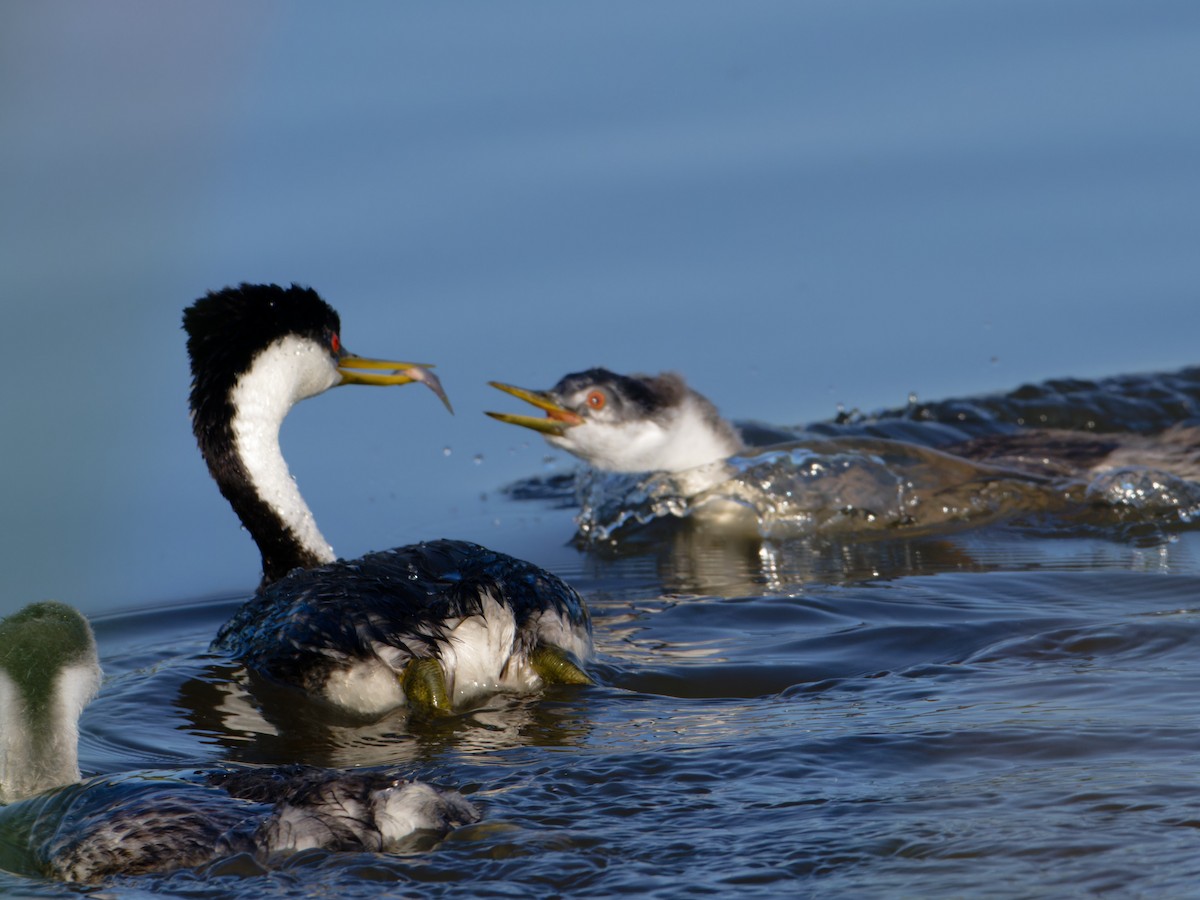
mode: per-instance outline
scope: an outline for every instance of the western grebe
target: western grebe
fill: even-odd
[[[207,770],[161,771],[80,780],[78,761],[78,722],[83,709],[99,689],[101,673],[94,636],[85,618],[69,605],[48,601],[30,605],[0,622],[0,798],[9,805],[0,809],[0,822],[18,859],[3,858],[6,866],[34,868],[39,874],[74,882],[94,882],[113,875],[132,875],[196,867],[233,854],[248,853],[262,861],[303,849],[387,852],[418,831],[442,833],[480,818],[476,809],[457,792],[442,790],[380,770],[337,771],[304,766],[269,768],[219,767]],[[16,834],[23,846],[12,846]]]
[[[442,711],[485,691],[535,689],[545,683],[590,683],[579,665],[592,654],[591,625],[586,606],[576,592],[555,576],[527,562],[464,541],[436,540],[341,561],[322,537],[284,462],[278,439],[281,423],[294,403],[339,384],[400,384],[423,381],[445,399],[437,379],[420,365],[351,357],[341,345],[339,315],[310,288],[244,284],[205,295],[183,313],[193,379],[190,401],[194,432],[211,474],[262,551],[264,580],[258,591],[219,632],[212,649],[239,659],[250,669],[349,712],[375,716],[413,700]]]

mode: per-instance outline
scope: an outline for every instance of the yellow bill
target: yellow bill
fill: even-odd
[[[436,375],[429,370],[430,365],[415,363],[367,358],[344,352],[338,360],[338,370],[342,377],[341,384],[383,386],[400,385],[417,382],[423,383],[439,397],[449,411],[453,414],[453,408]]]
[[[546,416],[542,417],[492,412],[485,413],[496,420],[529,428],[544,434],[563,435],[569,428],[583,423],[583,417],[576,413],[561,406],[553,396],[546,392],[533,391],[491,380],[491,386],[517,397],[546,412]]]

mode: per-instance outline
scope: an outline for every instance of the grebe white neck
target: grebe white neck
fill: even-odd
[[[80,780],[78,753],[78,722],[83,709],[98,691],[101,674],[98,662],[94,658],[62,667],[52,682],[50,698],[30,698],[25,696],[5,671],[0,670],[0,802],[9,803]],[[30,714],[29,703],[46,701],[46,715],[36,719]]]
[[[230,426],[235,452],[240,459],[259,497],[269,506],[303,546],[321,563],[335,560],[333,549],[322,535],[289,470],[280,448],[279,433],[284,419],[295,402],[320,393],[340,383],[341,377],[327,350],[312,341],[289,335],[274,342],[256,356],[251,366],[235,383],[230,398],[234,413]]]

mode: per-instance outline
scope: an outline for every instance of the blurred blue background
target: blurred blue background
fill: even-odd
[[[52,595],[93,613],[253,588],[258,556],[208,477],[189,431],[182,308],[207,290],[246,280],[308,283],[340,309],[345,344],[357,353],[435,362],[458,411],[451,419],[424,390],[338,390],[298,407],[284,428],[284,451],[329,540],[345,555],[431,536],[474,538],[545,563],[570,535],[569,519],[507,504],[497,489],[544,466],[545,445],[480,415],[513,403],[484,385],[489,377],[538,388],[592,364],[623,371],[677,369],[732,417],[784,424],[922,399],[1001,390],[1044,377],[1168,369],[1197,363],[1200,187],[1200,6],[1189,2],[804,2],[605,4],[15,3],[0,5],[0,282],[6,336],[0,383],[3,611]]]

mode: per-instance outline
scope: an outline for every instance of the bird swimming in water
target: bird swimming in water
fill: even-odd
[[[354,560],[336,560],[289,473],[279,446],[279,427],[293,403],[343,383],[384,385],[423,382],[445,399],[438,380],[421,365],[354,357],[341,345],[339,316],[313,289],[245,284],[206,294],[183,312],[193,381],[190,398],[194,434],[210,472],[261,551],[264,579],[257,592],[220,630],[212,649],[240,660],[247,668],[346,712],[372,717],[409,703],[444,711],[479,694],[499,690],[533,690],[547,683],[591,683],[581,666],[592,655],[591,619],[581,597],[559,578],[527,562],[465,541],[436,540],[369,554]]]
[[[820,423],[808,429],[781,431],[752,426],[754,447],[711,404],[674,374],[624,376],[598,368],[565,376],[550,390],[534,391],[498,382],[489,384],[544,410],[544,417],[488,412],[492,418],[538,431],[553,446],[566,450],[600,472],[647,475],[632,485],[585,477],[578,482],[583,510],[579,521],[581,536],[605,538],[628,523],[643,524],[664,516],[696,516],[705,522],[770,534],[931,528],[990,520],[1024,512],[1067,512],[1141,504],[1147,512],[1193,506],[1200,473],[1200,431],[1190,423],[1178,424],[1179,413],[1200,405],[1199,381],[1192,370],[1153,378],[1128,377],[1097,383],[1086,407],[1092,424],[1104,408],[1132,411],[1143,433],[1024,427],[1025,418],[1045,420],[1054,382],[1042,389],[1027,387],[1004,397],[944,403],[949,419],[937,419],[938,404],[870,417],[861,424]]]
[[[78,725],[81,713],[100,688],[101,673],[95,640],[87,620],[74,608],[56,601],[35,603],[0,621],[0,800],[9,805],[0,807],[0,867],[73,882],[90,883],[112,876],[171,872],[245,852],[265,863],[292,852],[316,848],[332,851],[389,852],[419,831],[441,834],[479,819],[478,810],[458,793],[401,778],[387,770],[338,771],[298,765],[272,768],[216,767],[208,770],[160,771],[79,780]]]
[[[624,376],[599,368],[565,376],[549,391],[533,391],[494,381],[489,384],[545,410],[545,417],[488,412],[492,418],[540,431],[549,443],[568,451],[597,469],[616,472],[677,472],[716,462],[737,454],[762,450],[763,446],[748,447],[736,427],[721,417],[713,403],[692,389],[675,373]],[[1191,479],[1200,478],[1200,447],[1195,426],[1164,421],[1153,434],[1081,431],[1063,428],[1015,427],[998,420],[982,434],[929,428],[930,444],[948,454],[980,462],[997,463],[1043,475],[1072,476],[1130,465],[1149,464]],[[974,401],[977,405],[1014,406],[1014,396],[1036,390],[1030,386],[1010,395]],[[887,412],[876,415],[875,422],[899,422],[900,413]],[[972,401],[949,401],[945,405],[957,412]],[[921,407],[922,418],[935,422],[930,412],[937,404]],[[799,435],[779,433],[780,442],[794,443]],[[1135,395],[1131,400],[1153,408],[1149,399]],[[867,439],[900,441],[867,432]],[[863,439],[864,434],[846,433],[847,440]],[[819,434],[824,440],[838,439],[838,434]],[[1133,378],[1109,379],[1116,386]],[[1148,390],[1141,382],[1134,383],[1136,390]],[[956,434],[959,440],[948,440],[946,434]]]

